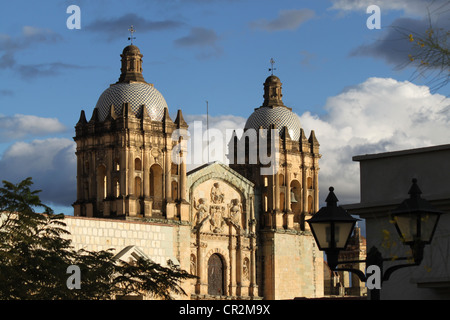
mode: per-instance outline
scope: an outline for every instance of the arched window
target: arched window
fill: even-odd
[[[176,163],[172,163],[171,168],[171,174],[174,175],[178,175],[178,165]]]
[[[142,170],[141,161],[139,158],[136,158],[135,161],[135,170],[140,170],[138,171]]]
[[[284,186],[285,184],[284,176],[283,174],[279,174],[279,186]]]
[[[313,189],[313,186],[312,179],[313,178],[309,177],[307,179],[307,189]]]

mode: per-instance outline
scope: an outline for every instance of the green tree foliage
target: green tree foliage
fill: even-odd
[[[146,259],[139,259],[131,264],[114,258],[113,250],[94,251],[74,250],[70,238],[70,233],[65,229],[64,214],[54,214],[51,208],[42,203],[38,195],[39,190],[32,191],[31,187],[33,183],[30,177],[17,184],[5,181],[0,189],[0,299],[32,299],[36,300],[65,299],[113,299],[119,296],[142,294],[161,299],[171,299],[174,294],[181,295],[186,294],[180,284],[183,280],[195,278],[195,277],[171,264],[167,268]],[[69,289],[66,283],[69,276],[66,269],[72,265],[77,265],[81,272],[81,289]],[[34,210],[42,210],[42,215]]]

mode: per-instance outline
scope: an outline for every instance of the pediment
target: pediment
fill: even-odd
[[[137,261],[140,258],[147,259],[151,261],[152,261],[140,248],[134,245],[132,245],[124,248],[117,254],[114,257],[115,260],[120,260],[124,262],[129,263],[133,261]]]
[[[254,199],[254,184],[235,171],[223,164],[217,162],[205,165],[190,172],[188,178],[189,201],[191,205],[190,221],[192,225],[193,231],[216,234],[228,234],[231,227],[234,233],[241,233],[248,229],[251,204]]]

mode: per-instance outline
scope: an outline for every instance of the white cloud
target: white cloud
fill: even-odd
[[[315,15],[314,11],[307,9],[300,9],[296,10],[294,9],[292,10],[281,10],[276,18],[271,20],[261,19],[250,23],[251,27],[257,29],[268,31],[295,30],[302,24],[307,21],[313,18]]]
[[[319,141],[322,156],[319,175],[321,191],[321,198],[326,197],[328,186],[334,186],[340,202],[359,202],[359,164],[352,161],[352,157],[356,155],[391,151],[450,143],[450,99],[438,94],[431,94],[428,87],[416,85],[407,81],[402,82],[388,78],[369,78],[365,82],[348,88],[338,95],[328,98],[325,107],[327,115],[321,118],[308,112],[301,115],[300,120],[305,131],[314,130]]]
[[[11,141],[9,140],[20,139],[30,136],[41,136],[49,134],[65,132],[67,128],[55,118],[46,118],[30,115],[17,114],[12,116],[8,116],[0,115],[0,142]]]
[[[0,174],[1,180],[7,180],[15,184],[28,177],[33,177],[34,189],[42,190],[40,196],[42,201],[49,205],[54,204],[64,206],[70,206],[76,199],[76,167],[75,144],[72,140],[61,138],[51,138],[43,140],[35,140],[29,143],[23,142],[16,142],[7,149],[0,160]]]

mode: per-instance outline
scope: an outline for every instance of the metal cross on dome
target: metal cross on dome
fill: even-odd
[[[275,63],[275,61],[272,57],[270,60],[271,68],[269,68],[269,70],[273,76],[273,71],[277,69],[273,67]]]
[[[131,42],[131,46],[133,43],[133,39],[136,39],[136,37],[133,37],[133,33],[137,31],[133,28],[133,25],[131,25],[130,29],[127,30],[129,31],[131,36],[127,38],[129,39],[128,40],[132,41]]]

